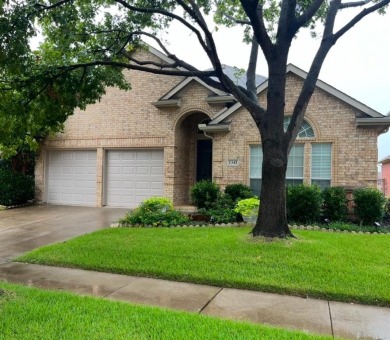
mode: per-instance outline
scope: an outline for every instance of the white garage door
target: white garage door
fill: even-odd
[[[47,191],[46,198],[47,202],[58,204],[81,205],[96,206],[96,151],[50,151],[48,155],[47,180]]]
[[[164,159],[162,150],[112,150],[107,152],[106,181],[106,204],[109,206],[134,208],[145,199],[154,196],[163,196],[163,173]]]

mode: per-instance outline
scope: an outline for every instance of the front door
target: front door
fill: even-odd
[[[212,139],[206,139],[204,140],[197,140],[197,166],[196,179],[197,181],[204,180],[212,180]]]

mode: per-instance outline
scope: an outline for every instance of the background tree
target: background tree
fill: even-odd
[[[105,85],[118,85],[124,88],[129,87],[120,71],[125,68],[165,75],[197,76],[210,85],[232,94],[250,113],[261,137],[263,152],[261,206],[253,235],[262,235],[270,237],[286,237],[292,235],[287,224],[285,183],[288,155],[301,126],[307,106],[313,93],[323,63],[332,46],[349,30],[366,16],[374,12],[383,13],[390,0],[365,0],[361,1],[323,0],[225,0],[57,0],[41,1],[37,0],[13,1],[0,1],[2,8],[0,23],[10,33],[0,40],[1,48],[21,56],[16,68],[13,62],[2,72],[0,117],[11,121],[16,126],[8,129],[24,142],[36,141],[37,136],[58,131],[68,115],[72,114],[74,107],[82,107],[98,99],[103,94]],[[304,28],[320,30],[321,42],[294,108],[287,132],[283,128],[283,124],[286,90],[286,75],[288,52],[295,36]],[[246,87],[238,86],[223,73],[222,65],[213,35],[207,21],[207,15],[212,15],[216,23],[227,26],[240,25],[244,26],[244,38],[252,47],[248,62]],[[210,61],[213,69],[205,71],[199,70],[172,53],[164,42],[163,34],[172,22],[177,22],[194,35]],[[163,52],[175,62],[169,64],[137,59],[132,52],[142,46],[142,37],[153,38]],[[268,65],[268,80],[267,103],[260,103],[257,96],[255,78],[258,55],[261,50]],[[32,53],[28,47],[28,39],[38,26],[45,39],[38,52]],[[357,9],[355,16],[339,28],[335,29],[335,21],[340,10]],[[21,40],[23,48],[17,47],[6,37],[15,35]],[[16,140],[15,136],[9,139],[9,143]],[[7,64],[7,58],[1,58]]]

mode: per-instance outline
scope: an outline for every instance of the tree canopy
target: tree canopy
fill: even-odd
[[[376,12],[383,14],[390,0],[279,0],[33,0],[0,0],[0,78],[0,144],[3,152],[10,154],[26,143],[32,147],[48,134],[60,131],[65,120],[77,107],[82,109],[99,99],[104,93],[106,85],[129,89],[131,85],[124,79],[122,69],[130,69],[168,75],[197,76],[208,84],[231,94],[247,109],[259,131],[263,144],[264,158],[263,162],[262,201],[259,218],[253,233],[271,236],[283,236],[290,235],[286,222],[284,181],[288,155],[301,125],[323,63],[332,46],[347,32],[367,15]],[[288,53],[294,38],[302,29],[310,29],[320,37],[321,41],[295,106],[287,131],[283,130],[284,105],[286,93],[286,72]],[[225,75],[212,30],[207,20],[211,15],[217,25],[231,26],[240,25],[244,28],[244,40],[252,46],[248,61],[246,86],[239,86]],[[210,70],[200,70],[176,56],[166,43],[164,33],[174,21],[193,34],[212,65]],[[157,62],[152,60],[138,60],[132,51],[142,48],[144,37],[151,38],[174,63]],[[263,53],[268,65],[267,103],[259,103],[255,83],[258,54]],[[335,22],[340,10],[356,9],[356,15],[336,29]],[[43,35],[43,42],[36,51],[31,49],[30,40],[39,33]]]

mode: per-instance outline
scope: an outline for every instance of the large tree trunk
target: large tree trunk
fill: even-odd
[[[261,124],[258,125],[262,141],[263,158],[262,171],[262,181],[259,213],[256,224],[252,232],[254,236],[276,237],[283,238],[293,236],[288,227],[286,209],[286,192],[285,181],[290,141],[286,137],[283,129],[285,98],[287,52],[283,53],[280,50],[269,64],[269,73],[267,97],[267,105],[266,114]]]
[[[276,143],[263,143],[263,158],[262,181],[259,213],[256,224],[252,231],[253,236],[277,237],[281,238],[294,237],[288,226],[286,211],[286,193],[285,180],[287,165],[287,149],[282,146],[273,145]]]

